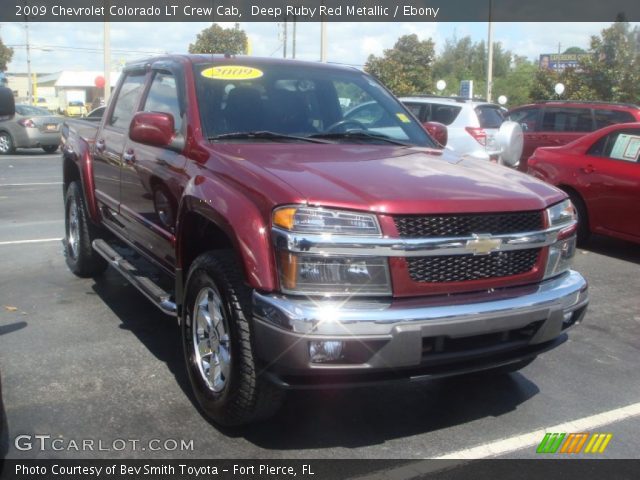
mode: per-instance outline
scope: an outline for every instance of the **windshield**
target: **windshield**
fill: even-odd
[[[330,142],[351,143],[405,144],[432,147],[436,146],[423,128],[404,107],[375,80],[364,72],[329,68],[323,66],[270,64],[234,64],[231,59],[229,64],[205,64],[195,65],[196,86],[201,118],[205,136],[215,141],[304,141],[300,138],[325,138]],[[254,135],[228,135],[245,133]]]

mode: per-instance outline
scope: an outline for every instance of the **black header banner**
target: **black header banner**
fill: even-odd
[[[640,2],[635,0],[502,0],[3,0],[3,6],[0,10],[0,22],[30,21],[35,22],[197,22],[275,22],[294,19],[300,22],[358,22],[362,21],[401,22],[566,22],[611,22],[617,20],[640,21]]]

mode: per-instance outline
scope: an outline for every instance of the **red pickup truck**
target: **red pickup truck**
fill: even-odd
[[[564,192],[520,172],[448,154],[402,104],[371,76],[354,68],[296,61],[204,55],[158,57],[126,66],[100,125],[76,121],[65,128],[63,154],[67,264],[79,276],[94,276],[111,264],[165,313],[179,318],[186,366],[197,400],[206,414],[220,424],[236,425],[264,418],[276,410],[287,388],[332,388],[418,380],[483,371],[515,371],[566,339],[566,330],[581,320],[588,303],[587,282],[569,266],[575,250],[576,212]],[[376,102],[385,114],[344,119],[344,112],[363,102]]]

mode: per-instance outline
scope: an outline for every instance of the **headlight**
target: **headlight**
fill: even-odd
[[[549,247],[549,251],[547,264],[544,276],[545,279],[550,278],[564,272],[570,268],[575,253],[576,245],[577,215],[574,207],[569,199],[548,208],[546,211],[549,227],[566,227],[560,229],[557,235],[557,241]]]
[[[327,209],[315,207],[298,206],[300,207],[282,207],[275,210],[273,214],[273,225],[291,231],[305,233],[358,235],[377,236],[382,234],[376,216],[372,214]]]
[[[577,215],[574,207],[570,200],[566,198],[566,200],[546,209],[549,227],[560,226],[566,224],[568,225],[574,223],[577,219]]]
[[[307,295],[342,296],[370,296],[391,295],[391,283],[387,258],[356,256],[312,254],[291,252],[281,245],[276,253],[281,289],[284,293]],[[376,215],[372,214],[303,206],[286,206],[274,210],[272,220],[274,226],[300,235],[351,235],[355,237],[382,236]]]
[[[312,295],[391,295],[391,289],[387,258],[377,257],[352,257],[297,254],[281,250],[278,255],[281,288],[284,293]]]

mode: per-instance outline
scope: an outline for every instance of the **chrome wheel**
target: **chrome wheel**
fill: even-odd
[[[195,358],[198,369],[202,378],[211,391],[218,393],[224,390],[230,375],[231,367],[230,336],[229,338],[227,321],[224,316],[222,299],[217,289],[206,287],[198,293],[193,310],[192,335]]]
[[[79,221],[78,206],[76,200],[72,198],[69,202],[67,214],[67,242],[69,246],[69,253],[73,259],[77,259],[79,250]]]
[[[6,133],[2,133],[4,134],[0,134],[0,153],[5,154],[9,153],[11,150],[11,140]]]

